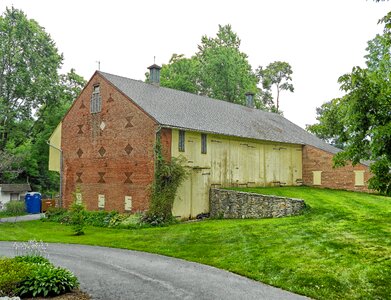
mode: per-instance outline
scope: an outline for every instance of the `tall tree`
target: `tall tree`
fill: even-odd
[[[196,57],[188,58],[184,57],[184,55],[173,54],[168,64],[163,64],[160,74],[160,84],[163,86],[192,93],[197,94],[199,93],[200,88],[198,84],[199,80],[199,63]]]
[[[58,52],[51,38],[37,22],[33,20],[29,20],[23,12],[12,7],[6,9],[5,13],[0,17],[0,107],[1,111],[0,116],[0,150],[4,149],[8,141],[12,138],[22,138],[33,122],[33,111],[39,107],[45,100],[49,94],[52,86],[58,81],[58,71],[62,62],[62,57]]]
[[[260,91],[257,86],[259,80],[253,71],[248,61],[247,55],[239,50],[241,41],[230,25],[223,26],[219,25],[219,29],[215,37],[211,37],[203,36],[197,52],[191,58],[187,58],[183,55],[173,54],[168,64],[162,64],[160,83],[163,86],[185,91],[231,102],[241,104],[245,104],[245,93],[250,91],[256,94],[255,99],[255,105],[259,108],[265,109],[265,105],[261,100]]]
[[[258,80],[249,63],[247,55],[239,50],[241,42],[238,36],[232,29],[231,25],[227,25],[223,26],[219,25],[219,29],[216,37],[211,38],[206,36],[202,37],[196,56],[199,62],[200,72],[200,93],[210,97],[224,100],[240,104],[245,104],[245,93],[249,91],[256,93]]]
[[[294,88],[292,83],[290,83],[292,80],[291,76],[293,72],[291,67],[289,63],[280,61],[276,61],[271,63],[264,69],[261,65],[257,70],[257,74],[261,81],[264,94],[270,98],[271,90],[274,85],[276,92],[276,101],[275,99],[276,107],[276,112],[279,112],[279,100],[281,91],[288,91],[293,92]]]
[[[59,69],[62,63],[63,56],[59,54],[54,42],[51,38],[37,22],[27,18],[23,11],[13,8],[7,8],[0,18],[0,158],[6,162],[0,170],[0,182],[24,181],[28,178],[35,188],[42,190],[55,189],[58,184],[58,175],[47,172],[48,148],[46,141],[80,91],[85,82],[74,70],[65,75],[59,75]]]
[[[343,152],[338,153],[335,159],[335,165],[343,165],[349,160],[356,164],[363,160],[372,160],[371,171],[374,175],[370,180],[369,187],[391,196],[391,87],[390,83],[391,79],[391,12],[380,21],[384,24],[384,30],[382,35],[378,35],[368,43],[366,59],[367,68],[354,67],[351,73],[343,75],[338,79],[342,90],[347,93],[338,104],[337,111],[343,111],[345,116],[340,121],[343,129],[335,132],[340,140],[345,141],[345,148]],[[321,126],[332,123],[334,115],[323,112],[319,119]]]

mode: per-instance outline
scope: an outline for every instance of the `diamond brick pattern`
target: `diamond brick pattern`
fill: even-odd
[[[101,157],[103,157],[105,155],[106,151],[104,147],[103,146],[98,150],[100,151],[98,151]]]
[[[84,106],[84,102],[83,100],[79,108],[82,109],[86,108],[85,104]]]
[[[104,177],[106,173],[104,172],[98,172],[98,174],[100,178],[98,182],[99,183],[106,183]]]
[[[111,95],[111,93],[107,101],[108,102],[114,102],[114,100]]]
[[[79,148],[77,152],[78,157],[80,158],[83,154],[83,153],[82,149]]]
[[[133,117],[131,115],[130,117],[126,117],[127,123],[125,127],[126,128],[130,128],[134,126],[131,121],[132,121]]]
[[[124,149],[127,154],[130,155],[133,150],[133,147],[129,144],[124,148],[126,149]]]
[[[124,183],[132,184],[133,183],[131,179],[129,178],[132,176],[133,172],[125,172],[126,180],[125,179]]]
[[[77,180],[76,178],[76,183],[82,183],[83,182],[81,178],[81,177],[83,173],[84,172],[78,172],[77,174],[76,172]]]
[[[78,132],[78,134],[83,134],[83,130],[82,129],[84,125],[82,123],[81,125],[77,125],[79,129]]]

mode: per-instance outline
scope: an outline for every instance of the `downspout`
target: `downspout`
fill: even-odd
[[[59,151],[60,153],[60,185],[59,202],[59,207],[63,207],[62,202],[62,192],[63,174],[63,151],[59,148],[51,144],[49,140],[47,140],[46,143],[51,147]]]

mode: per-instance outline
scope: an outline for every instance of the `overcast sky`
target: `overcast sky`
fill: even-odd
[[[5,7],[10,6],[20,9],[46,29],[56,43],[60,52],[64,54],[64,73],[75,67],[77,73],[89,79],[98,67],[97,61],[101,61],[101,70],[107,72],[144,81],[144,74],[156,55],[156,64],[168,63],[172,53],[185,54],[188,58],[195,53],[202,35],[215,36],[219,25],[231,24],[233,29],[241,39],[241,50],[249,56],[249,61],[254,69],[260,65],[264,66],[276,60],[285,61],[291,64],[293,71],[294,94],[283,92],[280,97],[280,106],[286,118],[303,127],[315,122],[316,110],[321,104],[341,95],[337,81],[338,77],[348,72],[356,65],[364,66],[364,58],[367,41],[382,31],[382,26],[377,24],[378,20],[391,10],[391,2],[376,3],[371,0],[302,0],[214,1],[208,0],[186,1],[182,0],[172,1],[167,0],[133,1],[91,1],[69,0],[65,1],[41,0],[0,0],[0,11],[4,13]]]

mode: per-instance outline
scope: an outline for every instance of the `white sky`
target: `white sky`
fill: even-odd
[[[72,68],[88,80],[98,67],[97,61],[101,61],[101,70],[107,72],[144,81],[144,74],[156,55],[156,64],[168,63],[172,53],[185,54],[188,58],[195,53],[202,35],[213,36],[217,33],[218,25],[230,24],[241,39],[241,50],[249,56],[250,63],[254,69],[260,65],[265,66],[271,62],[278,60],[289,62],[293,69],[294,94],[284,91],[280,97],[280,106],[286,118],[303,127],[315,122],[316,108],[323,103],[341,95],[337,81],[338,77],[348,72],[356,65],[364,66],[364,58],[367,41],[382,31],[382,26],[376,24],[378,20],[391,10],[391,2],[376,3],[371,0],[298,0],[218,1],[204,0],[190,1],[178,0],[122,1],[118,0],[106,1],[69,0],[65,1],[41,0],[0,0],[0,13],[4,12],[6,5],[22,9],[28,17],[36,20],[50,35],[65,58],[63,69],[65,73]]]

